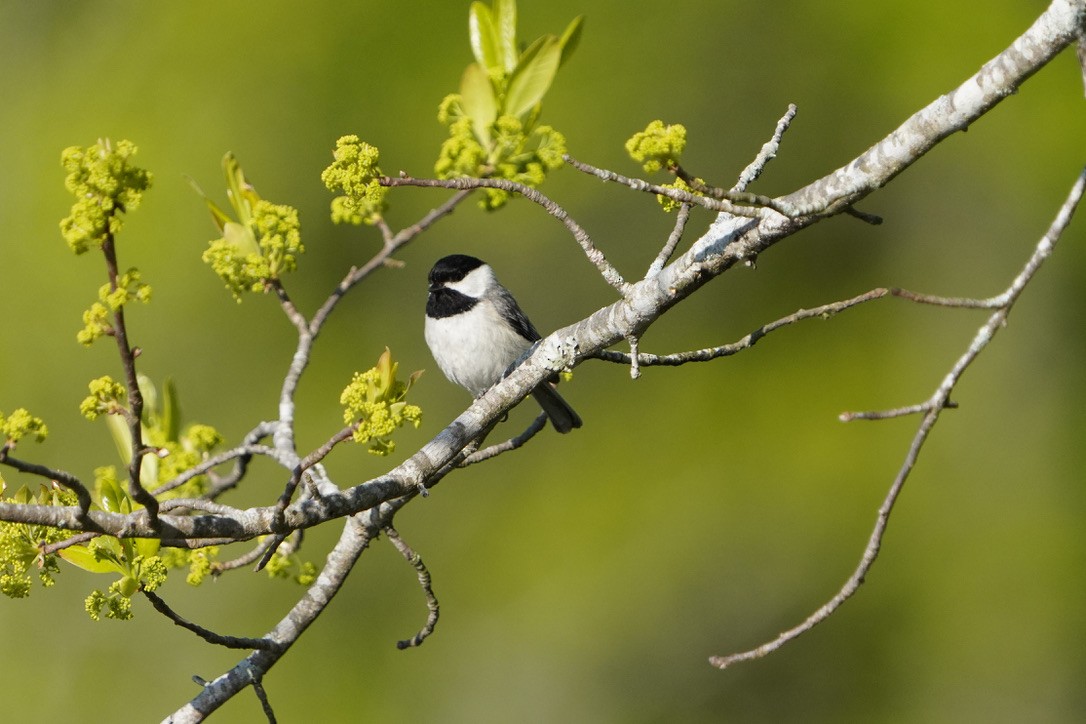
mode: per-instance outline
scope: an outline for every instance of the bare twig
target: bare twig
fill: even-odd
[[[926,413],[929,409],[929,402],[922,403],[894,409],[879,411],[849,412],[843,412],[838,416],[840,421],[845,422],[856,420],[878,420],[891,419],[915,414]],[[944,406],[947,409],[954,409],[958,407],[957,403],[947,400]]]
[[[659,273],[664,267],[673,254],[682,236],[690,216],[692,204],[682,203],[677,210],[675,225],[667,240],[655,259],[648,269],[644,278],[647,279]]]
[[[290,298],[280,279],[269,279],[266,283],[267,288],[271,289],[276,295],[285,314],[288,319],[300,333],[306,333],[308,330],[308,322],[302,313],[299,311]]]
[[[276,458],[277,452],[274,448],[256,444],[244,444],[232,449],[209,457],[160,486],[153,491],[153,495],[159,495],[177,488],[195,478],[210,472],[213,468],[232,460],[238,460],[234,473],[230,477],[219,479],[213,487],[214,493],[209,492],[208,497],[213,498],[235,485],[243,474],[253,455],[264,455]],[[232,484],[227,487],[227,480]]]
[[[209,643],[229,648],[241,649],[276,650],[280,647],[275,641],[265,638],[244,638],[221,635],[204,628],[185,619],[172,610],[158,595],[145,589],[140,589],[156,610],[168,618],[177,625],[195,634]]]
[[[710,664],[722,669],[738,662],[761,658],[810,630],[830,616],[859,589],[877,559],[892,510],[917,459],[923,445],[944,409],[949,406],[950,395],[967,368],[988,345],[998,331],[1004,326],[1013,305],[1042,264],[1051,254],[1057,242],[1067,227],[1086,189],[1086,169],[1080,175],[1051,225],[1039,242],[1030,258],[1003,295],[1006,299],[1005,304],[995,310],[974,336],[965,353],[958,359],[929,400],[922,404],[924,415],[903,462],[879,510],[874,528],[858,565],[838,593],[800,624],[780,634],[773,640],[753,649],[731,655],[711,657]]]
[[[470,178],[438,179],[415,178],[403,175],[397,177],[381,177],[380,184],[391,187],[404,186],[432,187],[467,190],[481,188],[495,188],[518,194],[538,205],[563,224],[582,248],[587,258],[597,269],[605,281],[621,293],[625,293],[628,285],[616,268],[612,266],[601,251],[597,248],[586,230],[570,217],[564,208],[537,190],[523,184],[504,179]]]
[[[124,414],[130,434],[130,460],[128,466],[128,486],[132,498],[144,507],[152,525],[156,525],[158,512],[158,500],[145,489],[140,480],[142,459],[149,451],[142,438],[142,417],[144,402],[138,383],[135,360],[140,351],[130,346],[124,312],[124,306],[120,305],[113,312],[112,335],[116,342],[125,376],[128,406]],[[107,231],[101,247],[106,263],[111,292],[118,289],[119,270],[113,233]]]
[[[503,453],[517,449],[533,437],[545,427],[547,420],[547,413],[540,413],[522,433],[505,441],[471,453],[466,456],[459,463],[458,467],[464,467],[484,461]]]
[[[768,162],[776,156],[782,137],[789,127],[797,112],[797,106],[790,103],[785,113],[779,120],[771,139],[765,143],[753,161],[741,173],[732,191],[743,191],[760,176]]]
[[[802,309],[792,314],[759,327],[735,342],[715,347],[663,355],[637,352],[638,366],[677,366],[693,362],[703,362],[733,355],[741,351],[752,347],[766,335],[779,329],[806,319],[827,317],[857,305],[890,295],[892,290],[885,288],[877,288],[852,298],[823,305],[810,309]],[[601,350],[594,355],[595,358],[625,365],[633,365],[633,355],[612,350]]]
[[[83,544],[99,536],[101,534],[90,532],[92,533],[81,533],[51,544],[47,544],[39,543],[39,550],[42,555],[51,555],[71,546]]]
[[[75,493],[79,504],[77,517],[81,519],[86,518],[92,504],[92,500],[89,492],[85,485],[75,476],[68,472],[21,460],[10,456],[8,446],[0,446],[0,463],[22,472],[39,476],[57,482]]]
[[[276,724],[277,721],[274,712],[262,683],[262,677],[257,675],[250,669],[252,680],[251,684],[269,724]]]
[[[634,335],[627,336],[630,350],[629,354],[630,364],[630,377],[635,380],[640,378],[641,374],[640,369],[640,359],[639,348],[640,340],[638,336]]]
[[[350,438],[358,428],[360,423],[356,422],[338,431],[327,441],[296,464],[293,469],[289,480],[276,504],[277,518],[277,523],[282,524],[282,517],[306,471],[318,463],[326,457],[336,445]]]
[[[225,561],[212,563],[211,568],[212,575],[216,576],[224,572],[244,567],[256,562],[262,558],[269,547],[273,542],[273,536],[268,536],[259,542],[253,549],[246,553],[233,559]]]
[[[720,198],[693,193],[677,188],[667,187],[640,179],[633,178],[580,161],[566,153],[563,157],[567,163],[578,170],[608,182],[615,182],[626,186],[636,191],[667,197],[679,202],[697,205],[714,211],[723,212],[742,217],[760,219],[766,215],[764,209],[770,209],[786,217],[794,217],[798,215],[794,207],[787,201],[741,191],[736,192],[719,190]]]
[[[425,595],[428,612],[427,620],[423,627],[410,639],[398,641],[397,648],[401,650],[408,648],[420,646],[428,636],[432,634],[434,630],[439,617],[439,604],[431,584],[431,576],[421,558],[402,538],[391,524],[383,528],[389,540],[411,565],[416,570],[419,583]]]

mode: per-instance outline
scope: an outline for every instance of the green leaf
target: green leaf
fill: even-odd
[[[515,0],[494,0],[494,10],[493,25],[496,32],[504,74],[509,75],[515,70],[518,60],[518,54],[516,40],[516,30],[517,12]]]
[[[148,558],[157,554],[161,545],[160,539],[136,538],[134,541],[136,554]]]
[[[490,144],[490,129],[497,117],[498,109],[498,103],[493,86],[485,69],[477,63],[472,63],[466,68],[462,77],[460,90],[462,99],[461,103],[465,113],[472,119],[473,128],[476,136],[485,147]]]
[[[472,50],[478,64],[484,69],[497,73],[502,71],[500,51],[500,46],[493,17],[489,8],[481,2],[476,1],[470,6],[469,17],[469,33]]]
[[[222,163],[227,185],[228,196],[237,216],[237,220],[247,226],[252,219],[252,211],[256,204],[260,200],[254,189],[246,181],[239,163],[231,151],[224,155]]]
[[[230,222],[230,217],[218,207],[216,203],[207,196],[193,178],[185,176],[190,185],[195,191],[204,201],[212,216],[213,221],[218,229],[222,231],[226,223]]]
[[[559,41],[561,48],[561,52],[560,65],[564,64],[569,58],[579,43],[584,23],[584,16],[580,15],[570,22]]]
[[[75,545],[59,550],[58,554],[61,558],[78,567],[93,573],[108,573],[117,572],[124,573],[123,569],[114,561],[107,558],[98,560],[89,548],[81,545]]]
[[[139,581],[131,576],[125,576],[117,582],[118,584],[118,592],[125,597],[131,598],[139,589]]]
[[[141,484],[147,488],[153,488],[157,483],[160,464],[160,458],[154,453],[144,454],[141,460],[140,474],[139,476]],[[146,428],[143,432],[145,443],[148,438]]]
[[[181,410],[176,387],[171,378],[166,378],[163,385],[163,402],[161,423],[165,439],[170,442],[177,442],[180,436],[181,418]]]
[[[158,402],[158,393],[151,379],[144,374],[137,374],[137,381],[139,390],[144,402],[143,411],[143,420],[145,424],[152,419],[159,412],[160,408]]]
[[[101,507],[108,512],[126,514],[131,512],[132,506],[128,495],[120,486],[119,482],[110,477],[99,479],[97,491]]]
[[[504,108],[505,113],[519,117],[530,110],[541,101],[553,80],[559,65],[562,50],[558,37],[551,35],[546,35],[534,42],[522,55],[513,76],[510,81],[505,99]]]
[[[260,255],[260,248],[250,227],[233,221],[230,221],[225,224],[223,231],[223,238],[242,255],[256,254]]]
[[[131,461],[132,447],[132,441],[131,432],[126,422],[122,416],[118,415],[106,415],[106,423],[117,449],[122,462],[127,466]]]

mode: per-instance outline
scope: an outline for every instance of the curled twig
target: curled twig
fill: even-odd
[[[425,595],[428,612],[427,620],[423,627],[410,639],[398,641],[397,648],[401,650],[408,648],[420,646],[428,636],[432,634],[439,617],[439,604],[432,587],[430,574],[421,558],[401,537],[391,524],[383,528],[389,540],[411,565],[416,570],[419,583]]]

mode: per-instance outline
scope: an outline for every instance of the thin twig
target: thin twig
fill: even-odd
[[[381,177],[380,184],[388,187],[403,186],[432,187],[466,190],[480,188],[495,188],[518,194],[538,205],[563,224],[581,247],[589,261],[594,265],[608,284],[624,295],[629,285],[595,245],[587,231],[571,218],[564,208],[536,189],[523,184],[504,179],[470,178],[436,179],[415,178],[404,175],[397,177]]]
[[[310,322],[310,332],[315,335],[320,329],[337,304],[348,291],[377,269],[384,267],[391,255],[410,242],[442,218],[452,213],[471,193],[473,189],[465,189],[457,192],[439,206],[431,210],[416,223],[403,229],[394,236],[387,240],[380,251],[361,267],[353,267],[339,284],[334,291],[313,316]]]
[[[39,552],[43,555],[51,555],[71,546],[83,544],[99,536],[99,533],[89,532],[75,535],[63,540],[49,544],[39,543]]]
[[[778,122],[771,139],[764,144],[755,158],[741,173],[737,182],[732,188],[731,192],[743,192],[755,180],[759,177],[767,163],[775,157],[782,137],[797,112],[797,106],[790,104],[787,111]],[[674,229],[663,247],[645,275],[646,280],[659,273],[671,257],[681,238],[692,209],[693,203],[681,203],[678,211]],[[677,166],[672,169],[678,174],[683,174],[681,167]],[[722,195],[726,192],[720,189],[713,189]]]
[[[280,279],[270,279],[266,281],[266,286],[274,292],[279,300],[285,315],[298,331],[304,334],[308,331],[308,322],[302,313],[299,311],[290,298]]]
[[[428,612],[427,620],[423,627],[410,639],[398,641],[397,648],[401,650],[412,647],[420,646],[428,636],[432,634],[434,630],[439,617],[439,603],[433,590],[429,572],[421,558],[401,537],[391,524],[386,526],[384,530],[389,540],[411,565],[416,570],[419,583],[425,595]]]
[[[833,302],[809,309],[801,309],[790,315],[765,324],[732,343],[713,347],[661,355],[642,352],[637,353],[639,366],[677,366],[693,362],[703,362],[733,355],[753,346],[769,333],[803,320],[815,318],[826,318],[860,304],[889,296],[897,297],[921,304],[966,309],[994,309],[1006,304],[1007,292],[987,299],[947,297],[917,293],[905,289],[880,287],[868,291],[849,299]],[[601,360],[631,366],[633,359],[630,354],[612,350],[602,350],[591,356]],[[895,416],[916,413],[917,409],[905,408],[903,412],[887,416]],[[880,413],[843,413],[852,416],[863,417]]]
[[[770,140],[765,143],[753,161],[741,173],[732,191],[743,191],[760,176],[768,162],[776,156],[783,135],[788,129],[797,112],[797,105],[789,104],[787,111],[780,119]]]
[[[145,589],[141,590],[156,610],[177,625],[195,634],[209,643],[235,649],[278,650],[281,646],[271,639],[263,638],[245,638],[221,635],[204,628],[185,619],[172,610],[158,595]]]
[[[715,198],[685,191],[681,189],[654,184],[644,180],[633,178],[580,161],[567,154],[562,157],[576,169],[605,181],[619,183],[634,190],[667,197],[679,202],[694,204],[715,211],[729,213],[736,216],[759,219],[765,216],[765,209],[770,209],[789,218],[797,216],[796,210],[788,202],[778,199],[746,192],[721,191],[722,198]]]
[[[241,444],[237,449],[249,448],[246,453],[237,457],[233,470],[225,476],[217,476],[209,466],[207,471],[211,486],[205,497],[215,499],[220,495],[236,487],[245,476],[253,454],[266,455],[278,460],[283,457],[277,449],[258,445],[260,441],[269,436],[273,435],[278,426],[278,421],[262,421],[248,433],[244,437]]]
[[[677,210],[675,225],[667,240],[655,259],[648,269],[644,278],[647,279],[659,273],[664,267],[673,254],[682,236],[690,216],[692,204],[682,203]]]
[[[276,724],[277,721],[266,692],[262,684],[262,677],[258,676],[251,668],[249,671],[253,690],[261,704],[262,709],[267,719],[269,724]]]
[[[467,455],[459,462],[458,467],[466,467],[493,458],[500,454],[517,449],[523,445],[543,429],[548,419],[546,413],[540,413],[522,433],[501,443],[495,444]]]
[[[1042,264],[1051,254],[1057,242],[1069,224],[1086,188],[1086,169],[1080,175],[1051,225],[1039,242],[1030,258],[1003,295],[1006,303],[992,313],[985,324],[977,331],[967,349],[944,378],[930,399],[922,404],[926,410],[901,467],[879,509],[875,525],[858,565],[838,593],[800,624],[778,635],[775,639],[748,651],[709,658],[712,665],[723,669],[735,663],[763,657],[810,630],[833,614],[840,606],[857,592],[877,559],[892,510],[917,459],[923,445],[941,414],[949,405],[951,393],[968,367],[990,343],[999,329],[1003,328],[1013,305]]]
[[[340,430],[327,441],[296,464],[292,471],[291,476],[276,504],[277,518],[277,523],[282,524],[282,517],[306,471],[327,456],[336,445],[352,437],[360,423],[356,422]]]
[[[139,386],[135,360],[140,351],[130,346],[124,312],[124,306],[120,305],[113,312],[113,336],[116,342],[125,377],[128,406],[124,413],[130,435],[130,460],[128,466],[128,486],[132,498],[145,508],[152,526],[157,524],[158,500],[143,487],[140,478],[143,457],[150,451],[144,443],[142,435],[142,417],[144,402]],[[107,231],[101,247],[106,262],[110,291],[118,290],[119,270],[113,233]]]
[[[22,472],[39,476],[56,482],[71,490],[76,494],[79,505],[78,517],[85,520],[92,504],[92,500],[89,492],[85,485],[74,475],[62,470],[50,468],[42,465],[21,460],[10,456],[8,446],[2,446],[0,450],[0,463]]]
[[[240,479],[253,455],[276,456],[276,449],[267,446],[255,444],[244,444],[232,449],[209,457],[160,486],[153,491],[153,495],[161,495],[178,487],[201,475],[208,474],[213,468],[232,460],[238,460],[235,470],[229,478],[220,478],[214,489],[216,493],[226,492],[227,487],[223,484],[228,480],[234,484]],[[209,492],[209,497],[217,497]]]
[[[923,413],[929,411],[929,402],[922,403],[894,409],[880,411],[842,412],[838,417],[840,421],[845,422],[856,420],[883,420]],[[947,399],[944,407],[948,409],[954,409],[958,407],[957,403]]]
[[[212,563],[212,575],[216,576],[224,572],[247,566],[259,560],[263,557],[269,546],[274,542],[272,536],[268,536],[263,539],[249,552],[230,560],[220,562]]]
[[[827,317],[857,305],[887,296],[892,292],[886,288],[876,288],[850,299],[834,302],[810,309],[802,309],[792,314],[759,327],[735,342],[715,347],[663,355],[638,352],[638,361],[640,366],[677,366],[693,362],[702,362],[733,355],[741,351],[752,347],[766,335],[781,328],[806,319]],[[633,357],[629,354],[612,350],[602,350],[594,355],[595,358],[625,365],[631,365]]]
[[[631,335],[626,338],[630,348],[629,356],[630,360],[630,373],[631,379],[639,379],[641,375],[640,369],[639,338],[635,335]]]

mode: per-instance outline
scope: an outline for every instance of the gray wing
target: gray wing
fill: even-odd
[[[503,317],[509,320],[515,331],[531,343],[541,339],[541,335],[521,309],[508,290],[503,287],[494,291],[493,301],[496,308]]]

